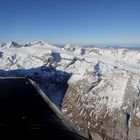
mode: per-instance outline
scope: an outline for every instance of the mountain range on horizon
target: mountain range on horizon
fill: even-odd
[[[95,47],[100,48],[123,48],[130,49],[139,50],[140,48],[140,44],[122,44],[116,43],[112,44],[106,43],[102,44],[104,43],[92,44],[86,44],[70,43],[66,43],[62,44],[52,43],[52,45],[62,48],[66,46],[67,45],[72,46],[87,47],[91,48]],[[0,46],[3,47],[7,46],[8,47],[23,47],[23,46],[25,47],[33,45],[36,45],[39,44],[37,45],[41,44],[39,45],[49,44],[48,42],[44,41],[37,41],[24,43],[20,43],[13,41],[9,42],[6,42],[0,43]]]

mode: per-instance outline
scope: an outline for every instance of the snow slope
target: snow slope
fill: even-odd
[[[93,139],[101,138],[106,137],[108,140],[109,138],[116,139],[121,139],[121,137],[124,139],[129,137],[131,140],[135,139],[140,139],[140,135],[138,134],[134,137],[131,135],[140,129],[139,125],[134,126],[133,124],[135,120],[139,124],[140,101],[139,103],[140,87],[140,51],[132,50],[121,48],[117,49],[113,48],[82,48],[78,45],[67,45],[63,48],[61,48],[41,42],[36,42],[28,43],[24,45],[20,45],[15,42],[1,44],[0,51],[0,76],[28,76],[36,80],[48,95],[57,105],[61,107],[63,114],[81,131],[87,135],[87,132],[91,134]],[[121,131],[115,132],[118,128]],[[113,126],[113,130],[108,129]],[[110,122],[111,127],[106,121]],[[117,124],[114,127],[114,121]],[[131,131],[133,125],[133,132]],[[119,128],[125,128],[122,130]],[[126,124],[129,123],[129,126]]]

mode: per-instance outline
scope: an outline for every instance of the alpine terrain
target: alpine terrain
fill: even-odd
[[[91,138],[93,140],[140,140],[140,67],[140,50],[132,50],[124,48],[104,48],[88,47],[84,48],[77,45],[66,45],[62,48],[42,42],[33,42],[21,45],[13,41],[14,42],[4,43],[0,45],[0,77],[21,77],[23,76],[35,80],[41,88],[48,96],[60,109],[65,118],[77,128],[81,132],[86,136]]]

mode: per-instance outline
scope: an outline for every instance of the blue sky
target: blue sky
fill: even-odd
[[[53,43],[82,43],[86,44],[103,43],[115,43],[140,44],[140,0],[0,0],[0,42],[2,42],[14,40],[20,42],[25,42],[38,40],[42,40],[47,41]]]

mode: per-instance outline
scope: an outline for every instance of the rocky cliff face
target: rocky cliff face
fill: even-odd
[[[88,73],[84,79],[74,84],[70,84],[66,94],[64,98],[62,107],[62,111],[77,128],[84,133],[90,133],[93,139],[97,140],[98,139],[113,139],[119,140],[123,139],[125,140],[129,139],[134,140],[140,138],[139,132],[140,110],[139,93],[139,89],[135,82],[139,79],[135,74],[129,73],[125,71],[117,71],[111,76],[104,78],[101,76],[96,79],[93,75]],[[90,78],[93,79],[89,81]],[[94,79],[96,81],[91,81]]]
[[[34,43],[27,43],[29,44],[18,47],[16,42],[16,47],[10,47],[5,43],[0,49],[0,72],[1,76],[26,76],[32,78],[38,82],[42,88],[48,95],[55,104],[61,108],[62,112],[67,119],[69,121],[80,131],[87,136],[94,140],[133,140],[140,139],[140,68],[140,51],[126,49],[102,48],[82,48],[76,45],[76,46],[67,45],[63,48],[58,48],[54,46],[38,42]]]

